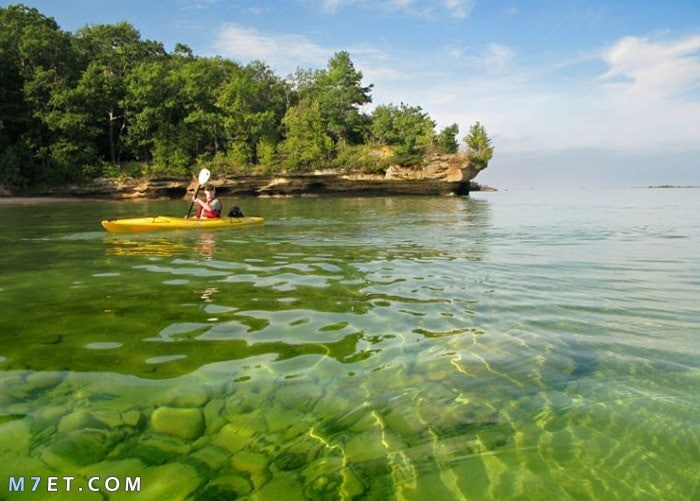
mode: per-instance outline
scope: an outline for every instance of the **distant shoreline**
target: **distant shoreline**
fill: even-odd
[[[51,196],[43,197],[32,197],[11,196],[7,197],[0,197],[0,206],[22,206],[43,205],[69,203],[108,201],[104,199],[100,199],[76,197],[49,197]]]

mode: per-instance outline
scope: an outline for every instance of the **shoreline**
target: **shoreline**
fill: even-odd
[[[2,196],[0,199],[0,207],[5,206],[23,206],[44,205],[48,205],[70,203],[81,203],[111,201],[108,199],[85,198],[81,197],[62,197],[48,196],[44,197],[40,196]]]

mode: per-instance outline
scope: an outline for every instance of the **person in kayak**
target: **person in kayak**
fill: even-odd
[[[194,202],[198,204],[197,212],[195,217],[203,219],[212,218],[220,218],[222,211],[222,203],[219,199],[215,197],[215,187],[210,184],[206,184],[204,188],[206,199],[202,200],[198,197],[194,196]]]

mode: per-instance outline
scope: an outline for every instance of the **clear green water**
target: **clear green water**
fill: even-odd
[[[263,228],[112,237],[98,226],[101,218],[183,213],[185,202],[94,203],[0,207],[0,499],[45,499],[48,477],[59,477],[57,497],[87,499],[694,499],[700,498],[700,198],[698,190],[624,190],[595,192],[476,193],[469,198],[383,198],[240,200],[245,213],[267,217]],[[91,477],[119,479],[121,488],[96,493],[86,489]],[[26,477],[25,492],[14,492],[7,479]],[[139,478],[139,493],[126,492],[127,478]],[[42,480],[36,492],[30,492],[34,475]],[[63,477],[75,477],[68,493]]]

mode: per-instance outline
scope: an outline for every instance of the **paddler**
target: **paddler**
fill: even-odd
[[[197,196],[193,197],[193,202],[198,204],[197,212],[195,217],[203,219],[212,218],[218,218],[221,216],[222,208],[222,203],[219,199],[215,197],[215,187],[210,184],[206,184],[204,188],[206,199],[202,200]]]

